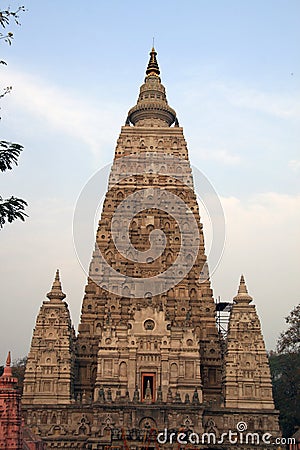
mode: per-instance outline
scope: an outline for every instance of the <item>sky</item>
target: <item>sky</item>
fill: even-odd
[[[10,47],[0,40],[1,56],[8,66],[1,65],[1,88],[13,86],[12,93],[1,100],[1,139],[20,143],[25,147],[17,168],[1,175],[0,192],[3,197],[14,195],[26,199],[28,217],[25,222],[15,222],[0,230],[0,293],[1,305],[0,328],[0,364],[10,349],[14,359],[27,355],[37,313],[51,286],[56,268],[60,269],[63,288],[76,328],[79,320],[86,276],[77,258],[73,243],[72,222],[76,201],[83,187],[95,172],[111,163],[117,139],[129,109],[135,104],[143,79],[154,35],[162,79],[169,103],[175,110],[187,141],[191,164],[205,175],[218,194],[224,211],[226,227],[226,244],[220,264],[212,270],[211,279],[215,297],[229,302],[236,295],[240,274],[244,274],[249,292],[254,299],[261,321],[267,348],[274,349],[280,332],[286,328],[284,319],[299,302],[300,281],[298,256],[300,248],[299,228],[300,222],[300,62],[299,53],[300,31],[300,4],[298,0],[261,0],[241,1],[227,0],[153,1],[149,4],[136,1],[48,1],[28,0],[20,18],[21,26],[10,26],[15,38]],[[204,232],[209,243],[210,223],[203,210]],[[87,237],[86,247],[92,252],[93,242]],[[12,9],[20,3],[11,1]]]

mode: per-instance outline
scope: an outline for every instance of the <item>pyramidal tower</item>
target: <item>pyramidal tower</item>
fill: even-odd
[[[155,401],[158,388],[164,402],[169,390],[183,400],[188,395],[191,399],[197,387],[201,400],[221,402],[221,360],[212,294],[209,279],[202,283],[198,282],[206,260],[203,235],[189,161],[187,148],[182,129],[178,124],[175,111],[168,105],[156,58],[156,51],[152,49],[144,83],[141,87],[137,104],[129,111],[127,121],[120,134],[115,152],[115,156],[96,240],[96,246],[90,268],[90,275],[83,303],[77,343],[80,386],[76,385],[76,393],[84,390],[89,397],[96,400],[100,386],[106,389],[111,388],[113,397],[119,389],[124,397],[127,391],[132,398],[137,385],[142,400],[148,379],[150,383]]]
[[[227,349],[225,357],[224,385],[225,391],[225,403],[227,407],[232,407],[258,409],[272,409],[273,405],[271,377],[264,342],[260,327],[260,322],[254,304],[250,305],[253,299],[248,293],[243,274],[240,280],[238,294],[233,298],[234,303],[230,315],[227,342]]]
[[[21,424],[21,397],[17,387],[17,378],[13,376],[11,365],[11,355],[9,351],[3,373],[0,379],[0,448],[4,450],[18,450],[22,447]]]
[[[201,433],[213,433],[216,439],[230,429],[235,431],[238,422],[243,421],[252,429],[278,434],[278,421],[272,398],[269,369],[258,317],[242,278],[232,309],[227,340],[220,336],[216,323],[216,311],[211,287],[203,234],[186,142],[175,112],[168,104],[165,89],[161,82],[156,50],[152,48],[144,82],[141,87],[136,105],[131,108],[118,139],[89,270],[77,336],[74,332],[57,273],[52,289],[41,308],[34,331],[26,369],[23,400],[23,413],[27,425],[40,435],[50,448],[131,449],[158,448],[157,433],[166,429],[164,449],[178,448],[177,432],[194,433],[194,448],[201,448]],[[168,435],[175,432],[172,443]]]
[[[75,334],[74,329],[71,323],[70,315],[67,304],[63,301],[66,296],[63,292],[60,281],[59,271],[57,270],[51,291],[47,294],[48,300],[44,301],[37,318],[26,366],[26,375],[22,400],[24,403],[39,404],[69,404],[73,397],[74,367],[75,355],[74,351],[75,339]]]

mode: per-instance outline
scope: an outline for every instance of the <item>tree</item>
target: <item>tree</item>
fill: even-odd
[[[17,386],[21,394],[23,393],[23,385],[25,373],[27,358],[28,357],[24,357],[14,361],[11,367],[12,367],[12,372],[13,376],[17,378],[18,380]],[[0,366],[0,376],[2,375],[4,370],[4,365]]]
[[[280,334],[277,346],[278,353],[285,353],[298,352],[299,354],[300,348],[300,303],[292,310],[290,314],[285,320],[289,325],[288,329]]]
[[[12,370],[13,376],[17,378],[18,380],[18,384],[17,386],[21,394],[23,393],[23,387],[25,372],[27,360],[27,357],[23,357],[14,361],[12,365]]]
[[[277,345],[277,352],[271,352],[269,358],[273,388],[273,394],[275,406],[280,412],[279,421],[284,437],[289,437],[293,435],[296,430],[300,425],[300,355],[299,338],[300,316],[300,305],[297,305],[291,312],[286,321],[289,325],[288,329],[280,334]]]
[[[10,198],[4,199],[0,194],[0,227],[2,229],[7,220],[10,223],[17,219],[24,221],[27,215],[24,210],[27,205],[25,200],[12,196]],[[12,169],[14,164],[17,165],[19,156],[23,149],[22,145],[9,142],[5,140],[0,140],[0,169],[2,172]],[[19,13],[26,10],[22,5],[15,11],[11,11],[9,8],[5,10],[0,10],[0,27],[4,30],[12,21],[19,25]],[[0,38],[10,45],[13,38],[13,32],[0,32]],[[11,91],[11,87],[6,87],[0,95],[0,98],[2,98]],[[1,59],[0,64],[6,64],[6,62]]]

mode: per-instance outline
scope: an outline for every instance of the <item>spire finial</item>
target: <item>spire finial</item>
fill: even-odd
[[[154,45],[154,37],[153,39],[153,45],[152,49],[150,53],[150,58],[146,72],[146,76],[159,76],[160,72],[156,57],[157,53],[155,50]]]
[[[153,47],[150,53],[150,59],[146,71],[146,76],[143,84],[140,88],[140,93],[136,105],[129,110],[126,122],[126,126],[131,126],[129,124],[147,127],[148,126],[169,127],[176,121],[176,113],[168,104],[164,87],[159,76],[160,72],[156,57],[157,54],[153,45]],[[178,121],[176,123],[178,127]]]
[[[6,367],[10,367],[11,365],[11,352],[9,351],[7,356],[6,363]]]
[[[248,293],[248,292],[244,277],[242,274],[241,276],[238,290],[238,294],[233,299],[235,303],[248,303],[248,304],[253,300],[251,296]]]
[[[59,269],[57,269],[56,272],[54,281],[51,290],[47,295],[48,298],[53,301],[57,300],[62,301],[66,296],[62,291],[61,283],[60,280]]]
[[[11,359],[11,352],[9,351],[7,356],[6,363],[2,376],[0,378],[3,378],[12,377]]]
[[[245,280],[243,274],[242,274],[240,279],[239,290],[238,288],[238,293],[248,293],[247,287],[245,283]]]

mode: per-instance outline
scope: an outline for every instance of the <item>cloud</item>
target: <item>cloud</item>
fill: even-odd
[[[220,264],[211,278],[215,299],[220,295],[223,301],[231,301],[236,292],[240,275],[244,273],[250,295],[252,295],[262,322],[262,328],[268,348],[274,348],[276,340],[281,330],[285,328],[284,318],[299,301],[300,282],[299,277],[299,265],[300,237],[299,233],[300,213],[300,195],[286,195],[273,192],[268,192],[242,199],[237,197],[221,197],[226,219],[226,233],[227,237],[225,251]],[[77,260],[72,241],[72,225],[73,205],[58,197],[32,203],[30,217],[25,223],[12,223],[4,232],[2,246],[2,258],[5,262],[1,268],[1,297],[10,299],[1,311],[0,344],[0,355],[4,358],[7,351],[7,338],[16,314],[23,319],[9,339],[15,357],[22,357],[27,353],[37,312],[51,286],[56,268],[60,267],[63,286],[74,322],[78,324],[86,277]],[[209,217],[203,224],[207,249],[209,245],[207,239],[209,224]],[[92,255],[93,246],[87,243]],[[200,205],[201,216],[204,217]]]
[[[254,88],[249,84],[243,84],[239,81],[229,80],[222,82],[205,80],[200,74],[183,85],[178,83],[175,95],[180,97],[181,105],[180,111],[183,116],[184,129],[187,136],[190,149],[191,159],[201,164],[201,160],[211,160],[220,163],[214,168],[216,176],[222,168],[221,164],[232,167],[240,165],[244,174],[251,169],[256,171],[256,190],[264,190],[268,184],[268,189],[277,189],[278,181],[274,175],[280,171],[287,188],[290,189],[290,170],[282,167],[282,154],[288,160],[296,157],[299,138],[300,100],[299,93],[286,90],[278,91],[269,91],[263,88]],[[242,190],[252,191],[252,186],[244,184]],[[272,157],[272,165],[268,164]],[[270,179],[274,186],[269,184]]]
[[[221,198],[226,218],[226,243],[224,255],[219,266],[213,275],[213,285],[215,296],[221,295],[224,300],[231,301],[237,290],[238,282],[241,273],[245,275],[249,291],[253,297],[262,321],[264,335],[268,348],[274,348],[279,332],[285,328],[284,318],[299,301],[300,282],[299,277],[299,262],[300,240],[299,228],[300,222],[300,195],[289,195],[270,192],[252,196],[245,200],[235,197]]]
[[[273,348],[279,332],[285,327],[284,318],[299,300],[299,289],[298,258],[300,247],[299,225],[300,221],[300,196],[285,195],[274,192],[268,192],[242,199],[237,197],[221,198],[225,212],[227,241],[224,256],[212,279],[215,297],[221,295],[223,300],[231,300],[235,294],[241,272],[245,274],[248,287],[260,314],[268,347]],[[72,206],[55,201],[47,206],[36,206],[36,213],[30,216],[45,218],[20,229],[23,224],[12,224],[6,233],[6,248],[2,247],[4,264],[2,270],[2,298],[11,298],[1,321],[3,356],[7,351],[5,339],[16,310],[24,317],[15,336],[15,348],[22,352],[18,356],[23,356],[28,345],[37,310],[50,286],[56,267],[61,267],[64,289],[76,324],[78,322],[85,278],[75,256],[71,239]],[[54,127],[54,132],[59,130],[83,142],[95,154],[99,154],[103,146],[115,143],[120,122],[119,117],[120,105],[102,101],[97,104],[81,94],[62,89],[37,77],[9,69],[2,78],[2,84],[14,85],[14,92],[9,101],[19,109],[45,121],[45,128]],[[203,85],[203,92],[192,89],[193,101],[199,106],[196,92],[204,96],[213,113],[220,113],[209,132],[197,133],[194,147],[202,149],[198,155],[205,159],[217,161],[221,164],[235,166],[242,162],[239,152],[242,145],[237,135],[250,142],[252,147],[256,134],[246,135],[244,129],[234,124],[236,133],[229,131],[226,143],[219,127],[224,127],[226,133],[229,129],[226,123],[229,113],[222,103],[263,112],[271,116],[292,119],[300,117],[298,99],[279,94],[265,93],[245,88],[210,84],[209,89]],[[300,160],[290,160],[289,167],[293,170],[299,170]],[[194,113],[190,120],[195,120],[199,129],[198,116]],[[272,133],[271,148],[277,145]],[[234,141],[234,152],[227,150]],[[202,138],[198,146],[196,140],[198,135]],[[26,127],[33,123],[26,119]],[[206,224],[203,229],[207,237]]]
[[[103,102],[92,107],[93,99],[89,98],[84,98],[82,94],[74,93],[68,89],[63,89],[40,78],[32,75],[9,68],[7,68],[2,78],[2,85],[13,85],[13,95],[9,101],[18,108],[28,112],[44,120],[45,127],[50,126],[84,142],[93,153],[99,153],[102,146],[109,144],[115,140],[115,131],[111,124],[120,122],[114,118],[119,114],[120,106],[115,104],[111,101],[108,103]]]
[[[266,114],[284,119],[300,119],[300,100],[299,96],[293,96],[287,93],[281,94],[270,92],[265,92],[254,89],[236,85],[234,86],[219,83],[213,85],[212,88],[217,89],[222,92],[228,101],[234,106],[255,110]]]
[[[288,164],[288,165],[291,169],[292,171],[296,172],[300,171],[300,160],[290,160]]]
[[[212,160],[222,164],[229,165],[236,165],[240,164],[241,160],[241,158],[239,155],[231,153],[226,149],[212,149],[206,148],[208,149],[203,149],[199,152],[199,156],[203,159],[208,160]]]
[[[290,90],[275,91],[258,89],[235,80],[219,81],[211,81],[208,79],[202,79],[198,73],[188,83],[185,81],[184,85],[178,84],[177,91],[183,95],[186,103],[190,104],[194,103],[200,110],[204,108],[206,112],[210,110],[210,106],[214,114],[218,115],[218,110],[225,101],[226,104],[236,108],[263,113],[269,116],[284,119],[300,119],[300,97],[299,93],[288,91]]]
[[[78,322],[86,277],[77,260],[72,242],[72,225],[73,205],[60,198],[43,198],[45,199],[30,202],[29,217],[24,224],[16,221],[5,228],[1,233],[1,258],[6,263],[1,265],[0,273],[2,282],[0,287],[1,297],[11,299],[1,308],[0,347],[1,361],[7,352],[8,342],[14,358],[22,357],[28,353],[33,328],[38,310],[51,287],[56,269],[60,269],[63,288],[74,322]],[[17,319],[19,325],[10,333]]]

